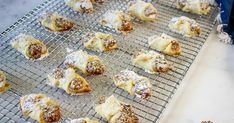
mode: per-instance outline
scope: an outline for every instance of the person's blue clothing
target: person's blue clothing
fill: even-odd
[[[216,0],[216,1],[218,4],[221,10],[221,15],[220,15],[222,22],[223,26],[223,30],[229,34],[230,36],[231,34],[231,38],[234,39],[234,0]]]

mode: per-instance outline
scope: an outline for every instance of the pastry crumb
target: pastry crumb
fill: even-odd
[[[96,100],[96,104],[101,104],[105,103],[105,96],[98,96]]]

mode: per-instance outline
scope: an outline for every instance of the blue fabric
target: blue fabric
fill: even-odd
[[[216,0],[216,1],[218,4],[221,10],[221,16],[222,24],[224,24],[224,28],[223,26],[224,31],[228,33],[230,36],[231,34],[232,39],[234,39],[234,0]]]

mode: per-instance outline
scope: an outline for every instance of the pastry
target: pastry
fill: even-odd
[[[122,34],[127,34],[129,32],[133,30],[132,21],[132,20],[131,16],[127,14],[122,11],[107,11],[104,15],[103,19],[101,20],[101,24],[110,28],[114,28],[115,30],[124,33]]]
[[[164,56],[157,52],[153,51],[150,51],[143,50],[139,51],[136,55],[135,54],[132,61],[134,65],[135,65],[143,69],[147,72],[153,74],[157,72],[164,73],[165,73],[172,69],[172,65],[164,58]]]
[[[60,120],[61,116],[61,110],[59,105],[56,101],[49,98],[46,95],[42,94],[28,94],[30,95],[26,95],[20,98],[20,104],[21,110],[24,116],[28,116],[35,120],[36,120],[40,123],[48,123],[57,122]]]
[[[100,57],[98,57],[94,55],[90,55],[87,53],[81,50],[73,52],[71,54],[67,55],[66,60],[65,58],[64,64],[68,67],[69,67],[81,70],[84,74],[91,75],[99,75],[104,73],[105,69],[105,67],[103,63],[99,58]]]
[[[181,47],[179,42],[177,42],[179,41],[170,36],[166,34],[162,33],[161,36],[154,35],[154,36],[149,37],[148,41],[150,48],[151,48],[164,53],[166,54],[175,56],[180,55],[181,51]]]
[[[60,15],[56,13],[49,13],[42,17],[41,21],[40,21],[42,25],[46,28],[51,31],[58,32],[66,31],[71,29],[74,25],[74,22],[73,22],[67,18]]]
[[[6,91],[10,88],[10,84],[6,82],[6,77],[3,71],[0,70],[0,94]]]
[[[209,1],[207,0],[176,0],[176,4],[177,8],[183,10],[181,11],[189,12],[197,14],[208,14],[211,9],[210,4],[209,6]]]
[[[141,0],[137,0],[136,2],[131,4],[128,10],[132,16],[134,16],[143,21],[152,21],[156,20],[157,15],[157,11],[155,7],[150,3],[145,2]]]
[[[180,16],[182,17],[178,17],[172,18],[170,22],[169,23],[169,28],[174,32],[180,33],[181,34],[187,37],[199,36],[201,32],[201,29],[199,24],[194,20],[184,16]]]
[[[100,104],[95,107],[95,110],[97,113],[98,114],[104,118],[106,118],[109,123],[139,123],[139,119],[138,118],[134,112],[131,105],[127,104],[124,103],[120,101],[112,95],[107,99],[106,100],[104,103]]]
[[[49,55],[48,50],[46,46],[43,42],[39,40],[34,38],[33,36],[24,34],[21,34],[16,37],[16,38],[12,40],[11,44],[13,48],[14,48],[20,52],[28,59],[36,60],[40,60]]]
[[[105,51],[109,51],[117,48],[118,46],[117,47],[117,42],[113,37],[111,34],[107,34],[99,32],[94,33],[96,34],[90,34],[94,37],[92,37],[84,42],[84,46],[89,49],[96,51],[100,51],[101,52]]]
[[[123,70],[118,74],[114,76],[114,81],[116,86],[120,88],[125,90],[132,95],[135,95],[140,98],[145,99],[151,96],[152,94],[152,86],[148,78],[141,76],[132,71],[127,70]]]
[[[92,3],[97,3],[101,4],[105,2],[105,0],[91,0]]]
[[[50,82],[49,84],[55,87],[61,88],[61,89],[65,90],[68,94],[75,95],[81,95],[87,93],[91,91],[91,88],[88,83],[85,79],[75,72],[75,70],[71,68],[66,69],[66,70],[59,68],[55,69],[54,68],[53,72],[48,75],[48,78]]]
[[[70,7],[74,10],[82,13],[90,13],[94,11],[93,9],[93,5],[91,1],[92,0],[64,0],[66,5]]]
[[[99,122],[94,120],[90,120],[90,119],[86,117],[87,118],[83,118],[75,119],[71,120],[70,123],[99,123]]]

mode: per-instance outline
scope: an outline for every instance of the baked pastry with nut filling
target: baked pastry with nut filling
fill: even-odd
[[[163,33],[159,36],[155,35],[148,38],[148,43],[150,47],[151,48],[164,53],[169,55],[176,56],[180,55],[181,51],[181,46],[178,40],[164,33]]]
[[[62,116],[60,106],[56,101],[50,98],[43,94],[31,94],[23,96],[20,99],[20,104],[21,110],[24,116],[28,116],[37,121],[40,123],[49,123],[58,122]]]
[[[169,25],[168,25],[170,29],[174,32],[176,32],[180,34],[181,34],[186,37],[190,37],[199,36],[201,33],[201,28],[199,24],[193,19],[187,18],[189,17],[182,16],[180,17],[175,17],[170,20]]]
[[[41,41],[37,39],[30,35],[22,34],[20,34],[14,38],[11,43],[12,47],[19,51],[21,53],[28,59],[36,60],[40,60],[48,56],[49,55],[48,50],[45,44]]]
[[[103,74],[105,70],[105,66],[99,57],[94,55],[90,55],[86,52],[81,50],[73,52],[71,54],[67,55],[65,60],[64,63],[67,67],[69,67],[77,69],[81,71],[85,74],[90,75],[99,75]]]
[[[66,5],[73,9],[73,10],[83,13],[92,13],[94,11],[92,1],[90,0],[64,0]]]
[[[0,70],[0,94],[5,92],[6,91],[10,88],[10,84],[6,81],[6,76],[3,71]]]
[[[131,16],[127,14],[122,11],[119,11],[115,10],[117,11],[107,11],[104,15],[102,21],[101,19],[101,24],[110,28],[114,28],[116,31],[121,32],[124,34],[126,34],[133,30],[133,27],[132,20]]]
[[[172,65],[165,59],[164,55],[161,54],[155,51],[151,51],[141,50],[140,51],[136,53],[133,57],[132,61],[134,65],[143,69],[147,72],[153,74],[157,73],[157,72],[161,73],[165,73],[169,72],[172,68]]]
[[[209,0],[176,0],[176,4],[177,8],[183,10],[181,11],[189,12],[197,14],[208,14],[210,12],[211,8],[210,3],[209,5]]]
[[[49,30],[52,31],[57,32],[61,32],[69,30],[76,24],[69,19],[65,17],[60,15],[57,13],[49,13],[45,15],[44,15],[41,20],[40,23],[41,21],[42,26],[43,26]]]
[[[82,95],[91,91],[91,88],[87,81],[85,79],[75,72],[75,70],[71,68],[69,68],[65,70],[60,68],[57,68],[53,70],[53,72],[48,75],[48,78],[50,82],[49,84],[55,87],[57,87],[62,89],[66,91],[66,93],[73,95]]]
[[[129,6],[128,10],[132,16],[134,16],[143,21],[152,21],[156,20],[158,12],[157,14],[157,12],[156,8],[150,3],[145,2],[141,0],[136,0],[136,1],[131,3],[130,8]]]
[[[113,79],[114,79],[115,85],[120,88],[125,90],[132,95],[135,95],[140,98],[145,99],[149,98],[152,94],[152,86],[150,80],[148,78],[141,76],[134,72],[129,70],[124,70],[119,73],[120,74],[115,75]]]
[[[97,3],[101,4],[105,2],[107,0],[91,0],[92,3]]]
[[[98,114],[104,118],[110,123],[139,123],[139,119],[138,118],[134,112],[132,106],[123,102],[120,101],[112,95],[113,96],[111,96],[105,100],[105,102],[101,104],[98,104],[95,108],[95,110],[97,113]]]
[[[101,52],[114,50],[115,49],[119,46],[117,46],[117,41],[115,40],[111,34],[107,34],[99,32],[97,32],[92,34],[91,34],[86,37],[83,38],[85,38],[85,42],[83,43],[86,48],[92,50]]]

